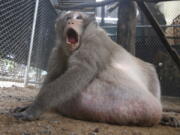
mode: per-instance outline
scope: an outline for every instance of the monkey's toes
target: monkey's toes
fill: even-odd
[[[180,120],[175,119],[177,118],[171,117],[163,117],[161,120],[160,124],[162,125],[174,127],[180,127]]]

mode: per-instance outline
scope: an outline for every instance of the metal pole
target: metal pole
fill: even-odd
[[[105,15],[105,6],[102,6],[101,9],[101,25],[103,26],[105,23],[105,19],[104,21]]]
[[[33,21],[32,30],[30,42],[30,46],[29,51],[27,64],[25,74],[24,83],[24,87],[26,87],[28,83],[28,74],[30,67],[32,52],[34,40],[35,30],[37,18],[39,4],[39,0],[36,0],[34,14]]]
[[[135,2],[131,0],[121,0],[119,3],[118,10],[118,14],[117,31],[117,42],[120,46],[121,45],[129,52],[133,55],[135,55],[135,44],[136,38],[135,40],[136,34],[136,21],[137,23],[136,14],[137,6],[136,2]]]

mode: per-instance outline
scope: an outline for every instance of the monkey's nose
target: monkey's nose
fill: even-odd
[[[70,24],[74,24],[75,23],[71,20],[70,20],[66,23]]]

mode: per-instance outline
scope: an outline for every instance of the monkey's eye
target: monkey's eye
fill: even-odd
[[[76,20],[77,19],[82,19],[82,16],[77,16]]]
[[[69,16],[65,19],[68,20],[72,18]]]

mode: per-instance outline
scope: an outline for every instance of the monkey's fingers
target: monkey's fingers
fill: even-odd
[[[16,119],[26,121],[30,121],[38,119],[36,118],[32,115],[28,114],[24,111],[25,112],[19,112],[11,114],[16,118]]]
[[[28,104],[27,106],[21,107],[17,107],[14,109],[10,110],[11,113],[23,112],[24,111],[30,106]]]
[[[180,120],[177,119],[173,117],[167,116],[163,116],[160,123],[162,125],[174,127],[178,128],[176,127],[180,127]]]

